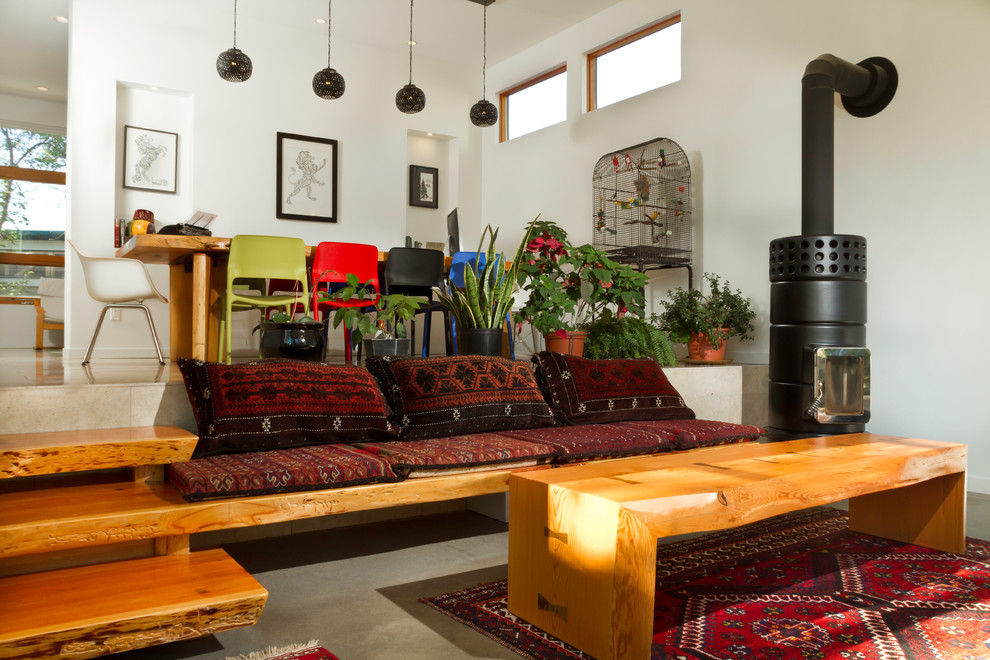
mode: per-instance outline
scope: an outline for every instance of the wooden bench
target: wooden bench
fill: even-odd
[[[850,529],[955,553],[965,553],[965,489],[966,445],[861,433],[767,444],[750,443],[632,459],[620,464],[591,463],[549,471],[514,474],[510,479],[508,610],[598,659],[650,658],[658,537],[729,528],[792,511],[849,499]]]
[[[0,603],[19,602],[16,616],[0,616],[0,658],[61,654],[82,658],[131,650],[255,623],[268,593],[222,550],[190,552],[190,534],[412,504],[443,501],[508,491],[510,469],[411,479],[399,482],[189,502],[163,480],[164,464],[190,459],[198,437],[176,427],[146,427],[84,431],[0,435],[0,577]]]

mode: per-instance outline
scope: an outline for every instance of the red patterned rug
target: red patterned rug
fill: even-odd
[[[659,549],[652,658],[659,660],[973,660],[990,658],[990,543],[969,538],[967,555],[958,556],[847,531],[847,514],[833,509],[813,509],[686,541],[663,545]],[[530,659],[556,659],[589,657],[507,612],[505,580],[422,600],[426,603],[476,629]]]

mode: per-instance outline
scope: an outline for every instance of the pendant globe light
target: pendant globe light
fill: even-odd
[[[397,93],[395,100],[397,108],[404,113],[409,114],[413,114],[422,111],[425,107],[426,100],[424,92],[413,84],[412,79],[412,49],[414,44],[413,35],[413,0],[410,0],[410,21],[409,46],[409,83],[401,88]]]
[[[330,100],[340,98],[343,94],[345,90],[345,82],[343,76],[330,66],[331,19],[332,17],[332,0],[328,0],[328,48],[327,67],[316,73],[313,78],[312,85],[314,93],[321,98]]]
[[[236,47],[237,0],[234,0],[233,47],[225,51],[218,56],[216,63],[217,71],[221,78],[229,82],[242,82],[247,80],[252,76],[253,66],[249,57]]]
[[[470,113],[471,122],[475,125],[481,127],[489,127],[496,123],[498,119],[498,112],[496,106],[492,103],[486,100],[486,79],[487,57],[487,3],[484,4],[483,33],[483,90],[482,99],[472,106]]]

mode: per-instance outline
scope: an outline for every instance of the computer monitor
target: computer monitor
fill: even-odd
[[[456,207],[448,214],[447,219],[448,244],[450,256],[461,250],[461,241],[459,232],[458,215],[458,211]]]

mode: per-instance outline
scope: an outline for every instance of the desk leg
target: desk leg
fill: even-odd
[[[849,528],[854,531],[958,554],[965,554],[966,548],[965,534],[966,506],[965,472],[959,472],[933,478],[907,486],[856,497],[849,500]]]
[[[192,302],[192,319],[191,323],[192,335],[192,355],[194,359],[204,360],[208,359],[207,346],[210,310],[209,301],[211,261],[209,256],[202,252],[193,253]]]
[[[173,362],[180,357],[192,357],[192,315],[193,281],[191,273],[187,271],[187,264],[170,264],[169,306],[170,322],[169,342],[170,346],[170,358]]]

